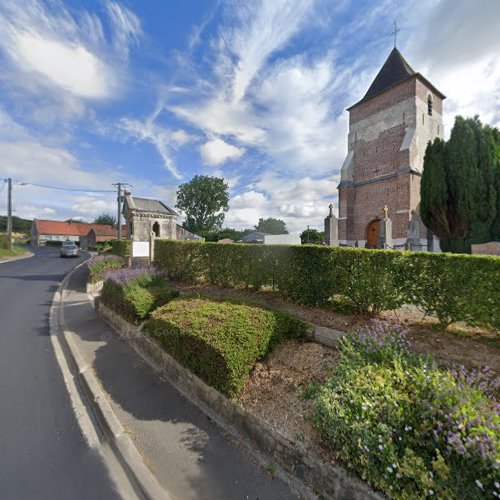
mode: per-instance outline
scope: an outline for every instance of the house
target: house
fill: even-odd
[[[87,235],[92,228],[105,228],[111,230],[111,226],[92,224],[82,222],[58,221],[34,219],[32,226],[30,240],[32,246],[61,245],[65,241],[70,240],[80,245],[81,239]]]
[[[181,226],[182,225],[177,224],[176,227],[176,240],[204,241],[204,238],[196,234],[189,231]]]
[[[243,243],[262,244],[264,243],[265,235],[266,237],[267,233],[265,233],[257,231],[252,231],[254,232],[249,233],[242,237],[239,241],[239,242]]]
[[[272,245],[280,244],[287,245],[300,245],[301,243],[300,237],[298,235],[288,234],[274,235],[265,233],[258,231],[254,231],[242,237],[238,242],[245,243],[259,244]]]
[[[86,235],[81,237],[80,242],[81,248],[86,249],[91,249],[95,248],[97,243],[105,242],[117,239],[118,237],[118,229],[110,226],[102,226],[94,225]],[[123,224],[122,229],[122,237],[125,238],[127,237],[127,226]]]

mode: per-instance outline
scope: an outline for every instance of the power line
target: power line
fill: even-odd
[[[19,181],[12,179],[18,185],[27,185],[44,188],[58,190],[74,192],[102,193],[113,193],[116,191],[110,190],[100,190],[88,189],[66,188],[64,187],[47,185],[35,183]]]

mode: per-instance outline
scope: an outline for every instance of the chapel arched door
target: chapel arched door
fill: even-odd
[[[368,224],[367,229],[367,241],[366,248],[377,248],[379,243],[380,235],[380,219],[375,219]]]

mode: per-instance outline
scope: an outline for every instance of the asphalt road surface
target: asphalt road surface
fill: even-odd
[[[119,497],[107,468],[98,454],[87,447],[75,417],[68,392],[53,349],[49,333],[49,312],[53,297],[59,283],[68,271],[81,262],[83,258],[73,259],[60,259],[58,249],[39,249],[33,258],[0,264],[0,499],[96,499],[100,498],[111,499]]]

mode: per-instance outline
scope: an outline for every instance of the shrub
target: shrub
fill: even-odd
[[[89,270],[89,280],[91,283],[95,283],[104,279],[104,275],[109,272],[115,270],[119,269],[123,267],[125,263],[122,257],[115,255],[99,255],[91,258],[86,261],[86,265]]]
[[[129,268],[121,269],[106,274],[101,297],[103,303],[117,312],[130,322],[137,322],[146,318],[156,308],[168,302],[179,295],[177,291],[172,289],[164,275],[153,268],[142,267],[144,268]]]
[[[174,300],[153,312],[145,327],[149,334],[158,339],[166,351],[210,385],[227,395],[232,396],[242,388],[250,371],[257,360],[261,359],[276,345],[286,338],[299,337],[305,334],[305,323],[283,312],[271,311],[245,305],[222,303],[201,299]]]
[[[312,305],[328,305],[334,296],[355,311],[376,314],[384,310],[396,309],[403,304],[414,304],[430,314],[435,314],[444,327],[455,321],[464,321],[473,326],[482,326],[495,331],[500,330],[500,258],[496,257],[374,250],[337,247],[227,244],[155,240],[155,263],[168,271],[170,278],[190,282],[205,282],[221,286],[272,287],[295,302]]]
[[[362,477],[392,498],[412,499],[435,496],[439,498],[484,498],[499,495],[498,474],[500,447],[500,420],[497,401],[485,388],[492,390],[498,386],[498,380],[492,381],[487,370],[469,374],[463,369],[456,371],[445,371],[437,368],[431,360],[410,355],[397,327],[380,324],[349,335],[341,343],[341,361],[332,376],[316,393],[316,408],[315,423],[325,443],[332,447],[337,456]]]
[[[111,246],[111,252],[116,255],[120,256],[125,259],[131,255],[131,240],[113,240],[107,243]]]

